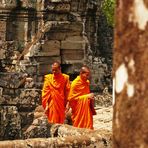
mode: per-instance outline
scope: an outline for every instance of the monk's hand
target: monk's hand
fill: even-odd
[[[48,110],[48,103],[46,103],[45,114]]]
[[[70,107],[69,102],[68,102],[65,109],[65,113],[67,113],[69,111]]]
[[[90,93],[89,95],[88,93],[88,98],[93,99],[94,99],[94,93]]]

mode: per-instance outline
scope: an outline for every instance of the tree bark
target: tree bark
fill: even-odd
[[[133,148],[140,147],[144,148],[148,147],[148,117],[147,119],[148,111],[148,90],[147,92],[148,84],[148,33],[148,1],[144,0],[138,1],[140,0],[117,0],[116,13],[115,39],[114,44],[114,54],[113,71],[115,94],[114,104],[113,123],[113,148]]]

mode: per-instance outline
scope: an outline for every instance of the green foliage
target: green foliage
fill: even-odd
[[[102,8],[101,6],[103,12],[107,19],[107,21],[110,26],[114,26],[114,22],[115,24],[114,19],[114,15],[115,5],[116,1],[114,0],[104,0],[102,4]]]

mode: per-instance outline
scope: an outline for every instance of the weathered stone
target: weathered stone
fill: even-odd
[[[18,99],[18,103],[20,108],[22,107],[23,108],[35,108],[39,103],[40,105],[40,100],[41,102],[40,98],[41,94],[41,90],[39,89],[20,89],[18,90],[17,90],[16,94]]]
[[[63,49],[61,50],[62,62],[63,64],[67,62],[65,61],[70,61],[68,62],[73,61],[73,62],[78,60],[80,61],[81,59],[83,62],[84,56],[84,50],[82,49]]]
[[[51,13],[46,15],[47,19],[47,21],[67,21],[69,16],[68,14],[62,13],[58,13],[58,14],[53,12],[49,12]]]
[[[26,8],[35,8],[36,4],[36,2],[28,0],[20,0],[21,2],[21,7]]]
[[[42,114],[44,114],[42,106],[35,109],[34,117],[35,117],[33,122],[31,126],[25,131],[24,136],[25,138],[50,137],[50,136],[55,137],[62,137],[63,139],[67,139],[65,142],[68,140],[71,144],[73,143],[83,146],[83,142],[82,141],[84,140],[86,145],[88,145],[92,143],[92,141],[97,142],[97,139],[103,140],[104,145],[108,146],[109,148],[111,145],[111,135],[110,131],[92,130],[80,128],[73,127],[65,124],[48,124],[47,118]],[[59,138],[56,140],[60,140],[60,138]],[[60,144],[57,145],[60,146]]]
[[[2,92],[3,94],[2,98],[1,96],[0,104],[7,105],[15,105],[19,107],[19,109],[28,108],[32,109],[36,107],[36,105],[40,104],[41,99],[40,101],[41,90],[39,89],[15,89],[13,90],[12,88],[12,94],[10,91],[9,93],[5,92],[7,90],[5,90]],[[7,93],[7,95],[4,94]]]
[[[57,40],[48,40],[50,41],[45,41],[43,45],[42,46],[42,51],[45,52],[55,51],[55,52],[60,50],[60,42]]]
[[[0,86],[4,87],[5,88],[18,88],[23,85],[24,85],[26,77],[25,74],[21,73],[0,73],[0,78],[1,82],[0,80]]]
[[[37,74],[40,75],[44,75],[50,72],[51,72],[51,65],[53,61],[57,61],[61,62],[61,58],[59,57],[46,57],[47,60],[45,61],[44,61],[45,59],[46,58],[41,57],[41,58],[38,57],[37,59],[41,61],[43,60],[43,61],[45,62],[40,62],[40,64],[38,64],[38,69]]]
[[[2,0],[4,1],[0,1],[0,9],[14,9],[17,5],[17,0],[10,1],[8,0]]]
[[[24,112],[19,112],[21,120],[21,126],[22,134],[25,130],[26,132],[26,130],[28,127],[28,126],[32,124],[34,116],[34,112],[28,111],[30,110],[26,111],[24,109]],[[26,119],[27,119],[27,120],[26,121]]]
[[[0,113],[1,117],[0,117],[2,122],[0,122],[1,124],[0,129],[1,127],[0,134],[0,140],[16,139],[18,139],[22,137],[21,128],[21,123],[20,116],[18,112],[18,110],[16,106],[0,106]]]
[[[62,2],[64,2],[62,3],[67,2],[71,2],[71,0],[49,0],[49,2],[55,3],[59,2],[57,3]]]
[[[83,49],[84,45],[82,45],[86,43],[82,42],[78,42],[74,41],[76,42],[72,41],[74,42],[70,41],[62,41],[61,44],[61,49],[79,49],[77,50],[82,49]]]
[[[52,40],[50,41],[45,41],[43,45],[41,47],[41,51],[36,53],[36,54],[33,55],[35,56],[39,56],[43,57],[48,56],[60,56],[60,42],[56,40]]]
[[[106,148],[106,144],[104,140],[104,139],[97,135],[90,137],[88,135],[86,136],[76,136],[61,138],[51,138],[46,139],[41,138],[29,139],[22,141],[23,140],[8,141],[0,142],[0,146],[1,148],[10,147],[20,147],[18,148],[30,147],[35,148],[40,147],[45,148],[49,148],[54,146],[55,147],[87,147],[97,147]],[[107,146],[110,147],[111,147],[111,145]]]
[[[70,11],[70,4],[68,3],[48,3],[48,5],[46,7],[47,10],[50,11],[61,12],[65,12],[63,13],[68,12]]]
[[[31,88],[35,87],[35,84],[33,78],[26,78],[25,84],[24,88]]]
[[[108,92],[108,88],[107,87],[103,90],[103,94],[101,95],[96,95],[95,98],[95,105],[97,106],[100,105],[98,106],[103,106],[108,107],[112,105],[112,95]]]

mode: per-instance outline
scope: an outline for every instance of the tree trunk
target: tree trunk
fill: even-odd
[[[148,147],[148,117],[147,119],[148,113],[148,90],[147,92],[148,84],[148,40],[147,42],[148,36],[148,1],[144,0],[117,0],[116,15],[115,38],[114,47],[115,45],[114,56],[113,71],[115,94],[114,104],[113,123],[113,148],[135,148],[139,147],[144,148]]]

